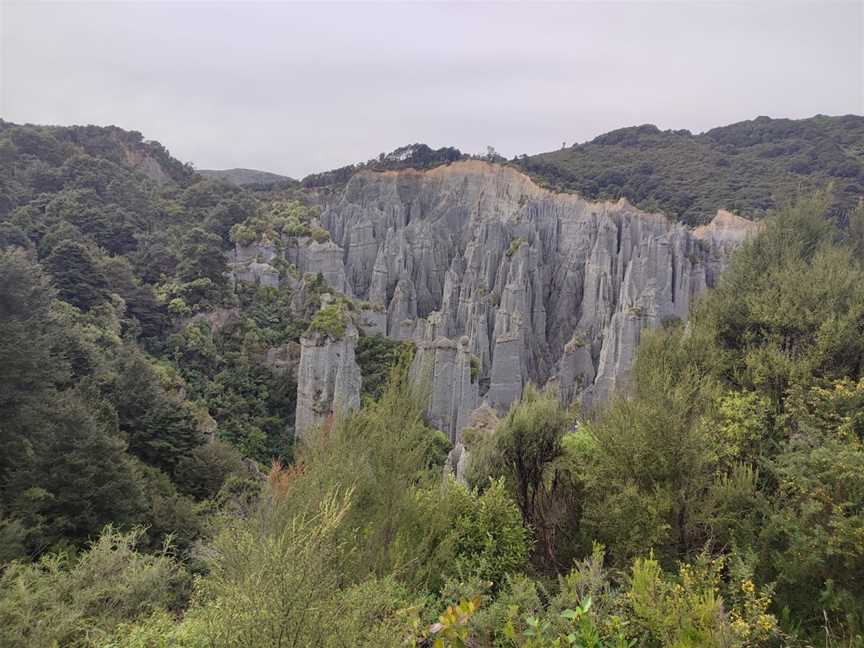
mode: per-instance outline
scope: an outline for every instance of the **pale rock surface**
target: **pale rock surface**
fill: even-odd
[[[351,296],[350,286],[346,278],[343,249],[332,241],[318,242],[307,236],[301,237],[284,237],[279,246],[266,239],[247,245],[236,245],[233,251],[228,254],[229,268],[234,280],[277,287],[285,281],[294,281],[290,276],[281,279],[275,265],[276,260],[283,260],[296,268],[298,274],[321,274],[330,287],[335,291]]]
[[[355,351],[358,335],[356,327],[350,321],[346,326],[345,333],[338,341],[319,333],[313,333],[302,337],[300,341],[300,359],[297,374],[297,401],[295,423],[295,434],[298,439],[302,438],[331,415],[343,414],[360,406],[361,372],[355,360]]]
[[[479,404],[479,375],[472,375],[471,356],[468,337],[462,337],[458,342],[443,337],[418,341],[412,369],[412,375],[427,403],[426,410],[429,423],[446,434],[454,445],[461,443],[461,431],[468,423],[470,414]]]
[[[346,280],[343,249],[332,241],[320,243],[309,237],[298,237],[287,240],[285,247],[285,257],[288,262],[296,266],[301,274],[321,274],[332,290],[351,296],[348,284]]]
[[[590,202],[576,195],[551,193],[510,167],[471,160],[423,171],[357,172],[339,197],[327,203],[320,220],[334,239],[325,260],[329,281],[345,283],[344,292],[375,304],[385,316],[369,318],[371,327],[397,339],[414,339],[419,347],[414,371],[430,373],[429,418],[457,444],[468,413],[483,399],[501,413],[519,397],[526,383],[544,384],[555,377],[563,398],[589,404],[606,398],[626,380],[642,330],[672,319],[685,319],[695,297],[715,283],[733,249],[759,226],[722,210],[710,224],[693,231],[658,214],[645,213],[626,202]],[[479,359],[480,375],[474,382],[464,378],[470,376],[470,355]]]
[[[234,280],[238,281],[272,287],[277,287],[281,284],[278,270],[269,264],[265,263],[252,262],[240,268],[238,268],[233,271]]]
[[[484,403],[471,413],[469,419],[469,425],[475,437],[475,441],[489,436],[495,433],[500,421],[495,412],[488,404]],[[466,484],[472,453],[464,441],[460,440],[449,453],[445,466],[445,470],[453,474],[457,480]]]
[[[227,325],[238,321],[242,318],[239,309],[235,308],[226,308],[222,307],[209,311],[200,312],[190,317],[183,320],[180,325],[181,329],[186,327],[190,324],[199,321],[207,321],[215,332]]]

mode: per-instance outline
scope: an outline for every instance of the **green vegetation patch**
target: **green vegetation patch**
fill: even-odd
[[[349,319],[349,315],[347,306],[340,302],[323,306],[314,316],[307,331],[307,335],[317,333],[335,340],[341,339],[345,333]]]
[[[361,395],[374,399],[381,396],[393,369],[404,357],[413,355],[414,343],[410,341],[397,341],[380,334],[364,335],[359,338],[355,353],[355,359],[361,370],[362,380]]]
[[[864,194],[864,116],[848,115],[841,117],[820,116],[801,120],[760,118],[714,129],[695,135],[686,130],[662,131],[652,125],[624,128],[604,134],[591,141],[556,151],[514,159],[514,164],[544,185],[555,190],[574,192],[593,200],[626,198],[636,206],[649,211],[659,211],[671,218],[693,225],[708,222],[720,207],[753,218],[759,217],[806,192],[834,183],[829,211],[838,215],[852,208]]]
[[[516,237],[512,239],[506,252],[506,257],[511,258],[517,252],[526,241],[523,237]]]
[[[472,354],[470,357],[470,379],[472,383],[476,382],[480,375],[481,369],[481,363],[480,358]]]

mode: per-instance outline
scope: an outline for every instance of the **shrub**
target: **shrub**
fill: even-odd
[[[496,590],[500,588],[505,576],[515,573],[525,564],[531,544],[530,532],[522,525],[518,506],[509,498],[502,480],[492,481],[483,493],[469,489],[448,476],[444,483],[427,489],[416,489],[412,497],[412,506],[408,518],[397,539],[397,549],[408,563],[416,559],[419,564],[405,577],[412,583],[438,591],[448,577],[480,580]]]
[[[322,307],[314,316],[306,333],[308,335],[315,333],[328,337],[333,340],[340,340],[344,335],[347,327],[348,319],[348,314],[345,306],[341,303],[333,303]]]
[[[130,622],[158,611],[177,607],[183,600],[189,583],[187,574],[169,555],[169,546],[153,556],[136,553],[135,547],[143,536],[143,528],[124,533],[107,526],[101,536],[79,558],[63,553],[44,556],[39,562],[31,564],[14,562],[7,566],[0,577],[0,644],[9,648],[60,645],[74,647],[90,646],[109,635],[121,623]]]
[[[187,456],[180,461],[175,471],[175,478],[180,488],[199,499],[211,498],[216,495],[230,474],[243,475],[247,472],[243,463],[242,456],[238,450],[224,441],[215,440],[197,447]]]
[[[325,243],[331,240],[330,233],[326,229],[319,227],[313,227],[309,234],[317,243]]]
[[[776,620],[767,610],[771,600],[769,595],[758,592],[752,580],[747,579],[739,585],[742,595],[740,602],[724,601],[720,594],[721,576],[725,562],[722,558],[712,559],[704,552],[695,563],[682,565],[676,578],[668,579],[654,558],[638,559],[633,563],[631,585],[628,597],[636,618],[659,645],[717,648],[764,645],[777,633]]]
[[[339,565],[344,546],[338,532],[350,507],[351,494],[333,492],[322,499],[317,510],[292,514],[285,498],[272,490],[251,519],[231,522],[215,541],[215,550],[210,573],[201,583],[196,596],[197,604],[185,615],[189,622],[199,624],[208,644],[234,648],[250,646],[275,646],[286,639],[296,645],[321,645],[339,618],[339,610],[325,604],[340,588],[341,575]]]
[[[512,239],[506,252],[506,257],[510,258],[515,254],[526,241],[521,237],[516,237]]]
[[[238,223],[231,227],[229,237],[231,241],[239,245],[247,246],[255,242],[259,238],[259,234],[254,228],[247,225]]]
[[[362,394],[373,399],[380,397],[386,387],[386,383],[392,369],[406,353],[410,353],[413,345],[410,341],[396,341],[379,334],[374,335],[364,335],[359,338],[355,351],[355,359],[361,370],[362,380]]]
[[[470,357],[470,378],[472,383],[476,382],[479,377],[481,369],[480,359],[472,354]]]
[[[555,562],[557,549],[556,538],[568,514],[568,493],[574,485],[560,463],[563,456],[562,438],[573,423],[573,416],[562,404],[556,391],[550,388],[542,392],[529,384],[525,390],[522,401],[514,403],[494,434],[486,436],[477,445],[476,454],[472,454],[469,477],[474,484],[483,486],[487,476],[501,477],[519,507],[525,525],[531,527],[537,533],[538,547],[548,561]]]

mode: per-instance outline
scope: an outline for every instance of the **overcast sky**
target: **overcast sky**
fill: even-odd
[[[626,125],[653,123],[662,128],[686,128],[695,132],[760,115],[797,118],[818,114],[864,113],[864,1],[840,3],[751,2],[444,4],[392,3],[360,4],[85,2],[40,3],[0,1],[0,115],[10,122],[117,125],[161,141],[175,156],[200,168],[249,167],[298,176],[367,159],[407,143],[420,142],[481,153],[490,144],[506,156],[554,149]]]

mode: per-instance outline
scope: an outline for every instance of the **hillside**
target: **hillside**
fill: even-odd
[[[206,178],[214,180],[223,180],[231,184],[240,186],[249,185],[258,185],[262,186],[273,185],[286,185],[297,182],[288,177],[269,172],[257,170],[241,168],[232,168],[234,169],[216,170],[209,170],[201,169],[195,170],[199,175]]]
[[[809,119],[795,120],[761,117],[695,134],[685,130],[662,131],[652,125],[624,128],[601,135],[591,141],[548,153],[520,157],[513,162],[545,185],[560,191],[576,192],[590,199],[616,199],[622,196],[643,209],[662,212],[675,219],[693,225],[705,223],[720,207],[750,217],[758,217],[800,193],[834,183],[832,209],[835,213],[849,211],[864,194],[864,116],[829,117],[820,115]]]
[[[305,189],[343,187],[353,175],[363,170],[372,171],[390,171],[408,169],[428,169],[447,164],[468,157],[455,148],[451,147],[444,147],[437,149],[432,149],[424,144],[416,143],[400,147],[389,153],[382,153],[376,158],[363,162],[309,175],[302,179],[301,184]]]
[[[302,646],[537,648],[576,644],[601,648],[861,648],[864,550],[864,207],[836,220],[824,216],[853,203],[860,193],[861,118],[818,118],[799,122],[760,119],[695,135],[644,128],[618,130],[581,146],[505,164],[417,144],[290,185],[237,185],[201,176],[140,134],[113,127],[47,127],[0,122],[0,646],[95,648],[166,645],[180,648]],[[564,184],[620,167],[625,188],[638,173],[657,182],[641,205],[559,191],[530,165],[541,158]],[[674,218],[644,208],[681,184],[693,201]],[[722,210],[735,196],[758,223]],[[719,177],[708,172],[722,149],[729,165]],[[834,193],[794,194],[835,179]],[[813,162],[789,171],[790,149]],[[764,214],[766,196],[785,206]]]

